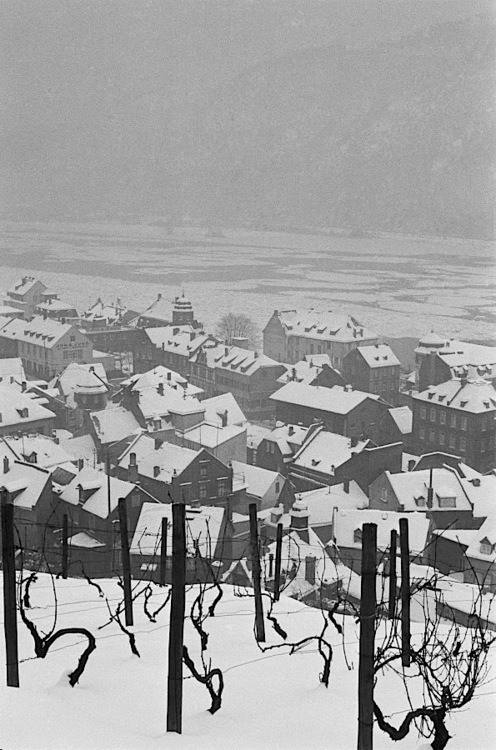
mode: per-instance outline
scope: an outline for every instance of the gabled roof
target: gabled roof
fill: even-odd
[[[427,511],[427,493],[431,476],[431,469],[406,472],[393,474],[388,471],[384,472],[391,486],[400,505],[402,505],[405,511]],[[432,469],[433,504],[432,511],[470,511],[472,508],[457,471],[448,467]],[[440,498],[455,498],[455,508],[440,503]]]
[[[12,340],[18,340],[43,347],[49,349],[54,348],[64,336],[71,331],[76,332],[78,336],[83,337],[70,323],[63,323],[52,318],[44,318],[40,316],[36,316],[32,320],[28,321],[17,319],[8,320],[6,324],[0,329],[0,335],[8,338]],[[91,345],[87,339],[89,347]]]
[[[165,442],[156,447],[154,438],[146,433],[142,433],[136,437],[119,457],[118,464],[121,468],[129,468],[130,453],[135,453],[139,474],[170,484],[173,477],[178,476],[196,459],[200,452],[174,444]],[[154,467],[159,467],[159,473],[154,477]]]
[[[424,402],[428,404],[441,405],[455,409],[460,409],[468,413],[477,413],[492,412],[496,410],[496,390],[490,381],[482,379],[471,380],[453,379],[440,384],[430,386],[425,390],[412,396],[415,401]]]
[[[243,483],[248,493],[256,497],[263,499],[275,483],[276,481],[280,481],[280,489],[282,489],[285,479],[282,475],[276,472],[242,462],[233,460],[232,465],[234,477],[242,477]]]
[[[367,509],[363,510],[339,510],[335,516],[334,535],[336,539],[337,547],[361,548],[361,541],[355,541],[355,531],[361,530],[364,523],[373,523],[377,525],[377,547],[382,550],[388,549],[390,544],[390,533],[394,528],[399,534],[399,525],[400,519],[404,518],[408,520],[410,553],[417,554],[424,550],[428,538],[430,522],[424,513],[401,513]]]
[[[89,413],[90,418],[92,422],[97,436],[102,444],[107,444],[120,441],[131,435],[141,431],[141,427],[132,412],[121,406],[115,406],[107,409]]]
[[[478,529],[466,550],[466,557],[473,558],[493,565],[496,561],[496,515],[492,514],[491,516],[487,517],[480,528]],[[485,554],[481,549],[481,544],[490,546],[491,550],[489,554]]]
[[[192,396],[198,396],[204,393],[202,389],[189,383],[188,380],[178,373],[161,365],[159,365],[154,368],[146,372],[132,376],[121,383],[121,387],[129,387],[134,391],[143,391],[149,388],[156,390],[158,387],[171,388],[178,391],[181,395]]]
[[[68,465],[73,468],[74,455],[68,452],[59,444],[45,435],[37,434],[35,435],[24,435],[20,437],[9,437],[1,438],[1,441],[8,445],[19,461],[27,461],[31,455],[36,454],[36,465],[42,468],[48,469],[52,469],[58,466],[63,466]]]
[[[82,458],[85,462],[94,465],[96,461],[97,453],[97,449],[92,435],[88,434],[75,437],[60,437],[60,443],[61,447],[76,459]]]
[[[135,485],[113,476],[109,477],[105,472],[85,466],[62,490],[59,497],[64,501],[75,506],[79,505],[79,486],[93,491],[82,506],[84,510],[101,518],[107,518],[109,514],[109,496],[108,487],[110,479],[110,509],[112,513],[117,507],[119,498],[125,498],[135,489]]]
[[[294,382],[290,382],[271,395],[270,399],[275,402],[290,403],[321,411],[343,415],[347,414],[367,399],[379,401],[380,397],[376,395],[336,385],[330,388]]]
[[[245,427],[237,425],[229,424],[224,427],[217,424],[212,425],[205,421],[182,432],[177,431],[177,434],[189,441],[207,449],[214,449],[237,436],[241,435],[247,431]]]
[[[357,441],[356,445],[352,446],[352,442],[350,438],[320,429],[315,432],[301,447],[295,455],[292,461],[292,465],[295,469],[304,468],[328,475],[333,475],[336,468],[348,461],[354,453],[359,453],[369,444],[368,440]]]
[[[222,343],[203,347],[202,350],[206,357],[207,366],[210,368],[229,371],[234,371],[242,375],[251,376],[259,370],[265,368],[272,367],[279,368],[282,373],[285,366],[264,354],[260,354],[256,351],[235,346],[229,346]],[[192,362],[195,362],[200,353],[197,351],[197,357],[192,357]]]
[[[0,423],[2,427],[11,426],[14,430],[16,425],[24,425],[38,420],[55,419],[55,414],[44,407],[35,399],[26,394],[20,392],[17,387],[8,385],[0,384]]]
[[[200,346],[210,341],[215,341],[209,334],[199,333],[190,325],[178,326],[171,325],[162,327],[146,328],[146,334],[150,340],[156,347],[165,351],[181,355],[189,358],[197,351]]]
[[[247,422],[246,417],[240,407],[232,393],[229,392],[205,399],[201,402],[202,406],[205,410],[205,421],[211,424],[222,425],[222,414],[226,415],[228,425],[237,425],[244,426]]]
[[[309,355],[292,365],[285,363],[286,371],[276,381],[282,384],[289,382],[301,382],[309,384],[313,381],[322,370],[324,364],[331,366],[329,355],[325,354],[318,355]]]
[[[47,483],[50,479],[50,472],[32,464],[21,462],[17,462],[10,464],[8,473],[0,473],[0,488],[4,488],[11,493],[12,501],[15,507],[23,508],[29,510],[35,507]],[[0,472],[3,472],[3,466],[0,466]]]
[[[7,295],[15,294],[23,297],[31,291],[35,286],[40,285],[45,291],[46,287],[40,280],[30,276],[25,276],[15,282],[12,287],[8,290]]]
[[[299,493],[298,496],[308,509],[310,526],[316,526],[332,523],[333,508],[353,510],[351,509],[362,509],[367,508],[369,504],[369,500],[367,496],[355,481],[349,481],[349,492],[344,491],[344,484],[340,484],[318,488],[310,491]]]
[[[353,350],[352,351],[361,356],[368,366],[373,369],[384,367],[399,366],[400,362],[389,345],[376,343],[378,344],[366,346],[360,346]]]
[[[8,384],[13,380],[19,383],[26,381],[26,377],[21,357],[15,357],[13,358],[4,358],[0,359],[0,383],[4,382]]]
[[[283,457],[291,458],[306,439],[310,428],[299,425],[277,423],[276,426],[265,439],[269,441],[277,443]]]
[[[195,541],[201,554],[204,558],[211,559],[223,547],[220,539],[225,509],[220,507],[206,506],[199,508],[192,508],[186,505],[185,514],[186,538],[186,547],[188,556],[195,556]],[[172,505],[159,503],[143,503],[131,544],[130,549],[131,554],[152,556],[156,555],[158,562],[161,546],[161,527],[163,518],[168,519],[167,530],[167,550],[172,551]]]
[[[195,397],[191,396],[186,396],[181,386],[174,387],[164,386],[163,390],[160,394],[155,388],[145,388],[137,392],[136,406],[140,411],[145,421],[152,420],[158,417],[168,417],[171,412],[176,413],[181,413],[200,412],[204,410],[202,403]]]
[[[411,410],[408,406],[402,406],[398,407],[395,407],[388,409],[391,416],[398,429],[402,435],[408,435],[412,432],[413,418],[413,414]]]
[[[256,450],[262,441],[263,440],[268,438],[272,434],[272,430],[270,428],[262,426],[249,422],[247,422],[247,446],[252,449]]]
[[[277,313],[287,337],[291,335],[316,339],[336,341],[356,341],[376,338],[375,332],[364,328],[362,324],[352,316],[332,311],[320,311],[313,309],[307,310],[284,310]]]

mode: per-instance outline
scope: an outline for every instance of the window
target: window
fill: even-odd
[[[429,433],[429,440],[431,443],[435,442],[435,432],[434,430],[430,430]]]
[[[207,461],[201,461],[200,464],[200,477],[202,478],[206,478],[208,474],[208,466],[209,462]]]
[[[206,482],[200,482],[199,485],[199,499],[202,500],[206,500],[208,496],[208,483]]]
[[[455,508],[456,506],[456,498],[453,496],[439,496],[438,494],[438,502],[439,508]]]
[[[280,482],[278,481],[276,481],[275,486],[275,491],[278,495],[280,491]]]
[[[452,449],[456,449],[456,436],[454,435],[450,435],[449,440],[449,447]]]
[[[457,421],[457,419],[456,414],[452,413],[450,417],[450,426],[452,427],[456,427]]]
[[[445,433],[441,431],[439,434],[439,444],[443,446],[445,445]]]
[[[433,408],[431,408],[430,411],[430,420],[431,422],[435,422],[436,420],[436,410]]]
[[[360,528],[356,528],[354,532],[354,538],[353,536],[354,543],[360,543],[361,545],[362,539],[362,531]]]
[[[184,503],[187,503],[191,501],[192,494],[191,491],[192,488],[191,483],[184,483],[179,486],[181,487],[180,488],[181,498]]]
[[[464,437],[460,437],[459,442],[461,452],[462,451],[466,451],[466,438]]]
[[[442,424],[446,424],[446,413],[445,411],[441,411],[440,414],[440,423]]]
[[[426,439],[425,438],[425,430],[424,428],[420,428],[419,431],[419,438],[422,440]]]
[[[460,421],[461,421],[461,425],[460,425],[462,430],[467,430],[467,417],[465,416],[461,416]]]
[[[227,478],[219,478],[217,481],[217,496],[219,497],[223,497],[227,495]]]
[[[386,487],[384,487],[380,489],[380,491],[379,496],[381,501],[385,503],[388,501],[388,492]]]
[[[492,554],[494,545],[490,543],[486,536],[480,543],[480,553],[486,555],[490,555]]]
[[[426,414],[427,414],[425,405],[420,408],[420,415],[421,419],[426,419]]]

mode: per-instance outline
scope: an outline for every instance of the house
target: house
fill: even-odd
[[[321,425],[316,427],[293,456],[289,468],[289,476],[297,491],[301,492],[324,486],[339,484],[347,480],[355,480],[365,492],[370,483],[387,468],[393,471],[401,470],[401,458],[402,448],[401,443],[380,446],[376,446],[368,440],[356,440],[325,430]]]
[[[179,502],[187,504],[198,503],[202,505],[225,505],[227,500],[233,493],[232,469],[204,449],[196,451],[172,443],[164,442],[145,433],[141,433],[126,448],[118,460],[116,471],[117,476],[139,483],[155,498],[164,503]]]
[[[429,339],[420,341],[416,350],[418,379],[418,387],[421,392],[431,385],[436,385],[458,377],[464,377],[483,378],[492,381],[496,380],[496,347],[444,338],[442,345],[438,343],[443,339],[440,337],[438,342],[434,342],[429,345]]]
[[[43,295],[43,301],[37,304],[34,310],[34,315],[43,316],[56,319],[64,323],[71,322],[77,324],[79,317],[77,309],[70,303],[60,300],[58,294],[45,292]]]
[[[74,432],[88,427],[88,412],[97,411],[107,408],[107,400],[110,390],[105,369],[100,363],[88,364],[71,363],[55,378],[49,384],[49,389],[54,389],[57,393],[55,400],[62,401],[65,407],[65,412],[69,411],[70,415],[65,413],[65,423],[60,423],[60,427],[66,427]]]
[[[253,465],[257,465],[257,452],[259,447],[263,440],[269,436],[271,432],[271,428],[249,422],[247,424],[247,462]]]
[[[140,374],[136,374],[121,382],[120,386],[125,391],[135,391],[140,392],[151,388],[157,390],[161,388],[172,388],[178,391],[181,395],[194,397],[200,399],[204,396],[203,390],[189,383],[187,379],[180,374],[161,365],[159,365],[148,371]]]
[[[14,521],[17,532],[15,543],[24,549],[26,562],[38,553],[43,551],[45,537],[47,532],[45,526],[50,516],[52,496],[52,484],[50,471],[32,463],[19,461],[12,461],[4,455],[0,468],[0,489],[8,492],[6,502],[12,502],[14,509]]]
[[[35,465],[53,472],[57,469],[76,474],[75,465],[78,457],[64,449],[57,440],[42,434],[25,434],[0,438],[0,445],[11,461],[18,461]]]
[[[196,349],[190,358],[190,373],[191,382],[195,383],[213,395],[231,392],[248,419],[267,419],[273,415],[274,409],[270,397],[278,387],[278,379],[285,371],[285,367],[267,356],[246,348],[221,344],[212,345],[211,340],[208,345],[204,344]]]
[[[311,309],[305,311],[289,310],[275,311],[263,330],[263,350],[265,354],[280,362],[294,363],[306,356],[325,354],[329,355],[332,366],[340,369],[345,355],[352,349],[358,346],[377,343],[377,334],[367,329],[352,316],[340,314],[330,311],[325,312]]]
[[[329,388],[292,382],[283,386],[270,397],[276,408],[276,419],[285,423],[302,424],[309,427],[314,421],[321,421],[329,431],[357,439],[370,438],[378,443],[381,437],[379,427],[380,421],[388,407],[377,395],[354,390],[349,386],[336,386]]]
[[[113,327],[117,328],[122,327],[126,327],[131,321],[135,319],[138,313],[127,308],[118,297],[115,302],[106,303],[99,297],[95,303],[86,311],[80,316],[80,324],[83,329],[88,330],[95,330]]]
[[[409,406],[400,406],[388,408],[384,413],[379,425],[380,443],[393,442],[402,442],[405,450],[413,450],[414,445],[413,440],[413,413]]]
[[[434,385],[412,397],[413,423],[413,442],[418,453],[426,453],[436,450],[447,450],[461,457],[462,461],[483,474],[496,466],[496,391],[491,382],[482,378],[470,379],[462,377]]]
[[[434,528],[473,528],[473,506],[459,475],[456,470],[447,466],[442,468],[396,473],[385,471],[370,484],[369,491],[370,505],[371,509],[408,513],[413,512],[421,512],[431,519]]]
[[[289,466],[294,456],[307,438],[317,428],[317,424],[307,428],[300,424],[286,424],[277,421],[276,426],[273,430],[269,430],[261,436],[256,449],[256,465],[286,475],[289,470]]]
[[[227,510],[222,507],[194,507],[187,505],[185,509],[186,555],[186,584],[209,581],[218,573],[220,568],[231,556],[230,551],[229,522]],[[162,538],[163,521],[166,520],[166,538],[164,546],[166,551],[165,571],[167,583],[171,582],[173,535],[172,505],[145,503],[142,507],[130,547],[131,567],[133,577],[157,582],[159,578]]]
[[[90,413],[88,425],[90,435],[96,447],[98,461],[104,460],[108,454],[113,462],[121,454],[124,447],[135,436],[142,431],[141,425],[131,411],[121,406],[114,407]]]
[[[25,320],[29,320],[34,314],[35,307],[43,301],[43,294],[47,288],[41,281],[31,276],[24,276],[13,285],[7,292],[4,304],[9,307],[17,309],[21,311]]]
[[[209,390],[208,383],[198,382],[198,377],[191,377],[195,374],[190,366],[190,359],[199,347],[210,342],[216,345],[217,340],[210,336],[199,331],[191,325],[168,325],[164,326],[141,329],[143,338],[138,344],[135,351],[135,372],[143,372],[160,365],[170,369],[180,374],[202,389],[208,395],[214,395],[214,391]]]
[[[377,524],[377,549],[378,563],[383,559],[384,555],[390,548],[390,542],[391,530],[396,530],[399,539],[399,526],[401,518],[408,519],[409,543],[409,556],[411,561],[422,564],[426,557],[426,550],[429,540],[429,532],[430,522],[424,513],[402,513],[369,509],[363,510],[339,510],[335,513],[333,533],[334,543],[334,560],[342,563],[356,572],[360,574],[362,551],[362,528],[364,523]]]
[[[316,355],[307,355],[301,360],[291,365],[287,365],[287,370],[278,378],[278,382],[282,385],[288,382],[299,382],[330,387],[334,385],[340,385],[344,386],[346,384],[340,373],[331,366],[329,355],[325,354],[320,354]]]
[[[172,310],[172,321],[170,311],[170,302],[167,298],[166,300],[160,292],[157,297],[145,311],[140,314],[134,324],[142,328],[161,327],[170,325],[177,326],[182,326],[189,325],[196,329],[201,330],[203,325],[195,319],[192,303],[183,294],[175,298]]]
[[[13,435],[17,433],[39,433],[50,435],[55,425],[55,414],[49,410],[37,399],[33,395],[23,392],[13,385],[0,384],[0,435]]]
[[[248,513],[248,507],[250,503],[256,503],[258,510],[263,510],[280,504],[289,509],[295,498],[293,488],[289,480],[281,474],[242,462],[232,460],[233,482],[243,488],[244,492],[240,494],[238,504],[233,508],[239,513]]]
[[[363,345],[354,348],[344,356],[342,364],[342,372],[346,383],[351,383],[354,389],[379,395],[383,400],[392,405],[397,404],[400,385],[400,362],[391,349],[389,345],[377,343],[373,345]]]
[[[27,373],[46,379],[52,378],[62,371],[71,362],[83,363],[92,361],[93,353],[93,346],[87,337],[71,324],[63,323],[53,319],[37,316],[28,322],[17,319],[10,320],[0,328],[0,347],[5,343],[7,347],[15,347],[17,352],[12,356],[19,356]]]

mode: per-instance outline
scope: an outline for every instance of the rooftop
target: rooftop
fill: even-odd
[[[432,469],[433,504],[432,511],[447,511],[455,509],[459,511],[471,511],[471,505],[459,476],[455,470],[448,467]],[[395,494],[398,501],[403,507],[405,511],[418,511],[427,509],[427,491],[430,483],[431,469],[417,471],[405,472],[394,474],[387,471],[385,473]]]
[[[496,390],[490,381],[482,379],[473,380],[453,379],[437,385],[432,385],[424,391],[413,395],[413,400],[442,405],[470,413],[482,413],[496,410]]]
[[[50,475],[49,471],[28,463],[20,462],[16,462],[10,465],[7,473],[3,473],[3,466],[0,466],[0,488],[4,487],[7,491],[11,493],[11,498],[15,507],[27,509],[31,509],[35,506],[39,499],[43,490],[50,479]]]
[[[308,385],[303,383],[289,382],[270,396],[271,400],[284,403],[289,403],[317,410],[345,415],[350,412],[365,400],[370,399],[378,401],[380,396],[356,390],[352,390],[350,386],[341,387],[337,385],[330,388],[320,386]]]
[[[135,453],[138,473],[169,485],[174,476],[180,475],[199,454],[199,451],[194,450],[171,443],[162,442],[157,446],[154,438],[146,433],[142,433],[135,438],[120,456],[118,462],[119,467],[128,469],[130,462],[130,454]],[[158,473],[154,470],[158,466]]]
[[[21,393],[17,387],[1,383],[0,386],[0,427],[6,427],[26,424],[40,420],[55,419],[55,414],[44,407],[28,394]]]
[[[102,444],[107,444],[120,441],[129,436],[141,431],[141,427],[132,412],[121,406],[115,406],[106,409],[90,413],[90,418],[94,426],[97,436]]]
[[[377,368],[395,366],[399,366],[400,362],[389,345],[376,343],[375,345],[364,346],[360,346],[353,350],[359,354],[370,368]]]
[[[107,474],[97,469],[85,467],[73,478],[71,482],[62,488],[59,498],[72,505],[79,506],[79,485],[91,493],[82,506],[84,510],[101,518],[107,518],[109,514],[109,482],[110,484],[110,513],[117,508],[119,498],[125,498],[135,489],[135,485]]]
[[[75,330],[71,324],[61,322],[52,318],[44,318],[41,316],[36,316],[31,321],[27,321],[19,319],[11,319],[6,322],[0,330],[0,335],[13,340],[20,340],[32,344],[37,344],[46,348],[53,348],[60,340],[64,336],[71,330]]]
[[[284,478],[279,473],[238,461],[232,461],[232,465],[234,476],[242,477],[243,483],[248,493],[262,499],[278,479],[282,488]]]
[[[351,341],[371,339],[376,339],[376,333],[366,328],[355,318],[350,315],[343,314],[332,311],[320,311],[313,309],[306,310],[284,310],[279,312],[278,316],[287,335],[316,339],[340,341]]]
[[[292,466],[313,470],[317,472],[332,476],[336,468],[349,460],[353,454],[361,452],[368,444],[368,440],[358,441],[352,448],[352,442],[350,438],[320,429],[315,432],[302,446],[295,455],[292,462]]]
[[[361,548],[361,531],[364,523],[372,523],[377,525],[377,547],[382,550],[388,549],[390,544],[390,532],[394,529],[399,533],[399,525],[400,519],[404,518],[408,520],[410,553],[418,554],[424,550],[428,539],[430,521],[424,513],[407,513],[387,512],[368,509],[362,510],[339,510],[335,516],[334,536],[338,547]]]

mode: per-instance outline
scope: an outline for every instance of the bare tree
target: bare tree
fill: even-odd
[[[244,338],[248,339],[249,345],[254,348],[258,347],[259,339],[259,335],[258,330],[254,322],[246,315],[242,313],[237,313],[229,312],[221,317],[217,324],[216,331],[216,335],[230,346],[235,338]]]

